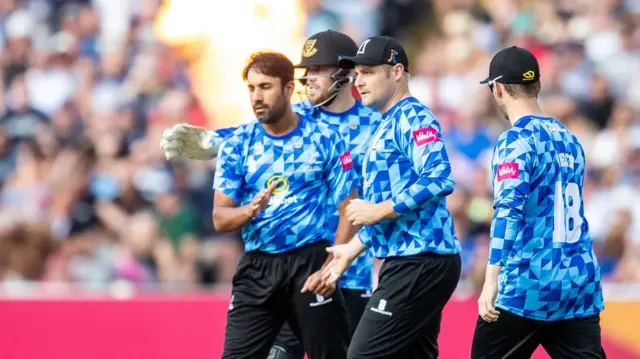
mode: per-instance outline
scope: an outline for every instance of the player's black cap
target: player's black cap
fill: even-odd
[[[484,84],[494,82],[499,82],[505,84],[526,84],[538,82],[540,78],[539,64],[535,56],[529,50],[515,46],[504,49],[497,53],[491,61],[489,69],[489,77],[479,83]]]
[[[401,64],[404,66],[405,72],[409,72],[409,62],[406,52],[401,44],[395,38],[384,36],[375,36],[364,41],[359,47],[355,56],[342,56],[337,65],[342,68],[349,69],[354,68],[356,64],[373,66],[378,65],[390,65]]]
[[[356,42],[345,34],[335,31],[327,30],[315,34],[308,38],[304,44],[302,52],[302,61],[294,67],[301,68],[306,68],[312,66],[336,66],[340,56],[344,55],[349,56],[355,55],[358,49]]]

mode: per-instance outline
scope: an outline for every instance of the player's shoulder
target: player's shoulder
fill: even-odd
[[[303,131],[307,136],[318,137],[325,137],[329,138],[336,137],[340,137],[339,133],[334,127],[324,121],[319,121],[310,114],[300,114],[300,121],[303,121]]]
[[[355,106],[357,110],[358,115],[361,117],[369,117],[373,119],[377,119],[378,120],[382,118],[382,114],[378,111],[375,109],[365,106],[360,100],[356,100],[356,102]]]
[[[387,112],[389,116],[393,116],[392,121],[400,132],[414,131],[425,128],[433,128],[438,132],[440,132],[440,126],[435,116],[427,106],[414,97],[410,97],[402,100]]]
[[[305,99],[305,100],[292,104],[291,107],[294,113],[296,113],[300,115],[308,115],[313,111],[313,107],[308,99]]]
[[[435,121],[435,116],[428,106],[423,103],[414,97],[409,97],[402,100],[396,105],[396,109],[390,109],[393,111],[393,115],[396,119],[403,120],[410,122],[427,120],[428,121]]]
[[[245,142],[247,138],[251,137],[253,133],[257,130],[258,120],[253,120],[253,121],[246,123],[241,124],[232,130],[230,134],[226,135],[223,143],[234,146],[238,146]]]

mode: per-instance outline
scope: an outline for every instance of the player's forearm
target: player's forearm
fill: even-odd
[[[235,232],[241,229],[250,222],[253,217],[251,210],[247,206],[233,207],[214,207],[213,212],[213,222],[215,230],[220,233]]]
[[[344,244],[349,242],[353,238],[357,232],[360,227],[352,225],[348,219],[347,214],[347,206],[351,200],[357,198],[357,190],[354,190],[351,194],[344,199],[338,207],[339,221],[334,238],[334,245]]]
[[[508,259],[521,226],[524,214],[511,208],[506,208],[496,207],[491,224],[490,235],[489,265],[504,266]]]
[[[497,283],[497,282],[499,275],[502,269],[502,266],[493,265],[489,264],[486,269],[485,276],[485,284],[487,283],[492,283],[490,284]]]
[[[393,208],[394,212],[400,215],[414,210],[428,202],[433,200],[443,198],[452,193],[453,191],[455,182],[448,178],[441,178],[423,177],[408,188],[403,191],[397,196],[392,199]]]

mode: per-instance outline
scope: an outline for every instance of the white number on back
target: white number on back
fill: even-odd
[[[576,243],[581,237],[581,229],[583,220],[580,215],[580,211],[582,202],[580,196],[579,188],[577,184],[571,182],[567,183],[565,192],[561,181],[557,181],[555,185],[554,206],[554,221],[553,242],[566,243]]]

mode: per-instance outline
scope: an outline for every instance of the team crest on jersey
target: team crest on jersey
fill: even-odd
[[[417,146],[421,146],[428,143],[439,141],[439,136],[435,128],[423,128],[415,131],[414,130],[412,134]]]
[[[499,182],[503,180],[508,179],[518,178],[519,174],[519,167],[518,163],[510,162],[511,163],[506,163],[498,165],[497,172],[497,181]]]
[[[348,151],[341,155],[340,156],[340,160],[343,170],[348,170],[353,168],[353,162],[352,157],[349,151]]]
[[[349,122],[349,125],[350,129],[355,130],[358,126],[358,125],[356,120],[353,120]]]
[[[299,139],[295,141],[293,145],[295,147],[293,148],[300,149],[303,145],[303,143],[301,139]]]

